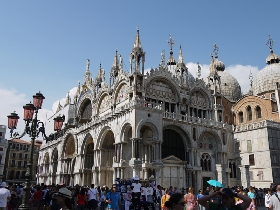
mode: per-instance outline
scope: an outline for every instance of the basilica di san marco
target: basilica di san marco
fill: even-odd
[[[64,107],[59,104],[56,113],[47,121],[46,130],[50,134],[53,127],[53,119],[58,116],[65,116],[64,129],[60,132],[52,135],[53,139],[43,143],[40,150],[38,164],[37,183],[58,184],[63,183],[69,186],[94,184],[100,186],[113,184],[116,178],[127,179],[138,176],[142,180],[149,180],[152,176],[158,185],[165,187],[173,186],[180,188],[194,186],[196,191],[205,187],[208,180],[213,179],[219,180],[225,186],[235,186],[239,185],[248,186],[268,187],[272,183],[280,182],[280,155],[276,155],[280,153],[279,94],[280,71],[279,58],[273,51],[273,42],[269,38],[268,45],[270,52],[266,60],[267,65],[257,75],[250,77],[251,87],[247,93],[241,91],[238,81],[226,71],[225,64],[218,59],[218,47],[215,43],[213,52],[209,58],[210,68],[207,77],[201,79],[201,66],[197,64],[197,75],[192,75],[185,64],[183,57],[183,47],[174,55],[172,48],[174,43],[171,35],[169,41],[170,53],[161,52],[161,60],[159,66],[146,71],[145,64],[145,57],[150,55],[144,51],[140,39],[140,33],[138,29],[129,59],[129,70],[125,71],[122,56],[116,51],[109,77],[105,79],[105,71],[100,63],[97,76],[93,77],[90,70],[90,59],[86,61],[84,80],[78,87],[75,97],[71,99],[69,93]]]

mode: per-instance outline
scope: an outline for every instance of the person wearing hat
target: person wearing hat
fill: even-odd
[[[7,187],[7,186],[6,182],[2,182],[0,186],[0,210],[6,210],[7,206],[8,199],[9,201],[11,198],[11,194],[9,190],[5,188]]]
[[[61,208],[60,210],[72,210],[71,199],[71,191],[66,188],[62,187],[64,188],[60,188],[57,194],[55,195],[57,202]]]
[[[214,210],[218,209],[223,210],[245,210],[250,206],[251,200],[248,196],[240,194],[235,193],[229,188],[225,188],[220,191],[213,193],[210,195],[206,195],[198,200],[198,203],[203,206],[208,210]],[[222,202],[221,204],[217,203],[209,202],[212,198],[217,197],[218,197],[221,196],[222,198]],[[240,199],[244,201],[240,204],[236,205],[234,205],[234,197],[240,198]]]

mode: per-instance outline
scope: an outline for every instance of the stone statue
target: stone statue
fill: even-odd
[[[86,68],[86,70],[89,70],[90,63],[90,59],[87,59]]]

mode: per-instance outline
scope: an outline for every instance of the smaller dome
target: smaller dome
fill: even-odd
[[[221,60],[220,62],[217,58],[214,62],[214,67],[215,67],[217,71],[224,71],[225,69],[225,65]]]

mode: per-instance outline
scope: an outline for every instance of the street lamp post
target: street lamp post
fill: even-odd
[[[20,138],[26,134],[28,134],[31,138],[29,154],[28,162],[27,167],[27,171],[25,175],[25,185],[23,189],[23,194],[22,203],[19,208],[21,210],[30,210],[29,202],[31,185],[33,164],[33,160],[34,146],[35,138],[39,136],[40,132],[47,141],[48,139],[45,133],[45,128],[43,122],[40,122],[37,117],[38,115],[38,110],[41,109],[43,101],[45,98],[40,92],[33,95],[33,105],[31,102],[23,106],[24,110],[24,114],[25,128],[23,134],[16,138]],[[13,136],[13,131],[16,129],[19,117],[16,113],[12,113],[8,117],[8,128],[10,129],[11,139]],[[65,117],[57,116],[59,117],[54,118],[54,131],[60,131],[62,127]],[[35,116],[33,116],[35,111]]]

